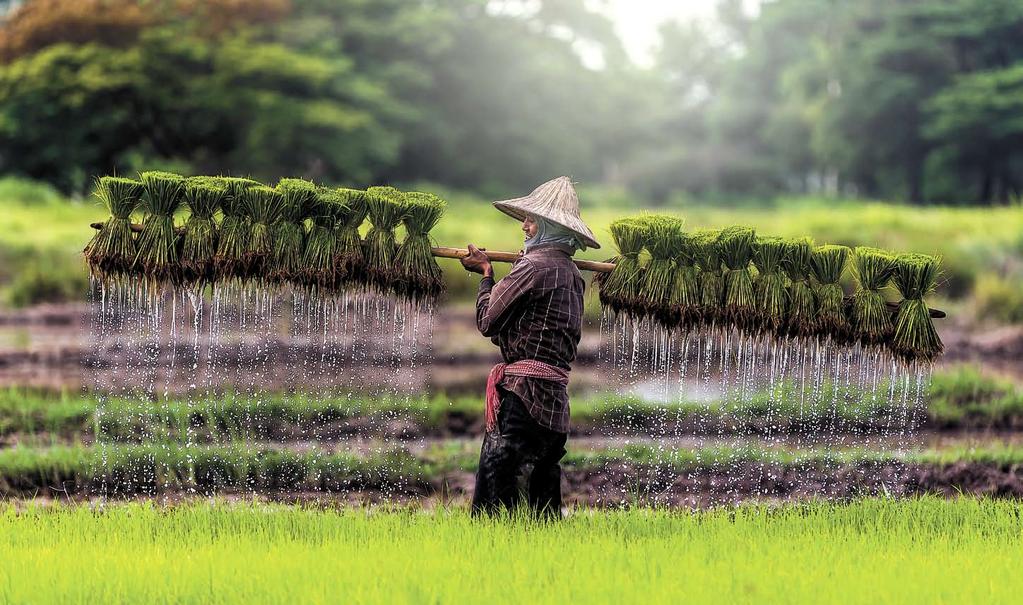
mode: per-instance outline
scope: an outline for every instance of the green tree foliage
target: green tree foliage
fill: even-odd
[[[1008,115],[1018,106],[1018,74],[1011,68],[1023,65],[1023,5],[1013,0],[871,0],[841,4],[826,0],[781,0],[763,6],[763,11],[734,43],[740,50],[728,68],[715,117],[717,139],[738,145],[735,155],[727,164],[729,188],[750,189],[743,176],[750,173],[758,186],[771,182],[772,189],[826,190],[917,201],[1006,200],[1023,185],[1011,176],[1023,148]],[[992,120],[1000,134],[980,132],[980,125]],[[986,96],[986,108],[969,102],[979,94]],[[1002,159],[985,158],[983,150]],[[748,160],[752,171],[743,173]]]
[[[184,172],[249,174],[266,179],[293,174],[324,182],[359,184],[427,180],[503,196],[559,174],[623,184],[655,200],[681,192],[699,196],[799,193],[859,195],[916,201],[1007,201],[1023,195],[1020,91],[1023,86],[1023,5],[1017,0],[774,0],[750,15],[741,0],[720,0],[715,24],[664,24],[652,67],[636,66],[627,56],[609,20],[582,0],[25,0],[0,23],[0,171],[48,181],[67,191],[84,192],[92,176],[163,165]]]

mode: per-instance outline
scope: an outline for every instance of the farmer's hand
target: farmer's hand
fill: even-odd
[[[461,263],[465,269],[471,272],[480,273],[487,277],[493,277],[493,270],[490,262],[484,251],[471,244],[467,244],[469,254],[461,259]]]

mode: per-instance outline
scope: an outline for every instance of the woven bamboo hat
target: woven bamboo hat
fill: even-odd
[[[577,194],[569,177],[562,176],[542,184],[527,196],[518,198],[493,202],[496,208],[516,219],[523,220],[529,215],[539,216],[573,231],[588,248],[601,248],[592,232],[582,220],[580,216],[580,207]]]

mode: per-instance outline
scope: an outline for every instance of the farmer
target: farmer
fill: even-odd
[[[495,202],[496,208],[521,221],[525,237],[524,252],[506,277],[495,284],[492,265],[483,251],[470,244],[462,263],[467,270],[483,274],[477,298],[476,317],[478,330],[500,347],[503,361],[491,370],[487,384],[486,426],[472,504],[472,514],[492,513],[503,507],[513,509],[519,501],[518,478],[527,464],[533,464],[528,483],[528,503],[538,515],[554,518],[561,516],[561,459],[565,453],[570,412],[567,388],[570,365],[574,360],[581,334],[584,280],[571,258],[576,251],[600,246],[580,217],[578,198],[570,179],[561,176],[538,187],[527,197]]]

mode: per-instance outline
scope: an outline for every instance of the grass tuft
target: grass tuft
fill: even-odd
[[[701,321],[705,324],[711,325],[723,320],[724,286],[724,280],[718,239],[720,234],[718,230],[701,229],[693,233],[696,258],[699,269],[699,300]]]
[[[223,177],[227,192],[221,204],[222,215],[216,252],[214,256],[214,269],[217,281],[229,281],[235,279],[244,279],[245,275],[244,259],[250,235],[250,220],[245,208],[244,192],[251,187],[262,186],[259,182],[250,179],[233,177]]]
[[[284,196],[272,188],[260,185],[246,188],[241,192],[242,207],[245,214],[248,231],[245,250],[242,259],[243,272],[241,276],[243,280],[254,280],[268,284],[268,264],[273,257],[274,248],[271,230],[272,226],[283,218],[285,205]]]
[[[811,259],[811,273],[814,279],[814,293],[817,305],[817,313],[814,323],[814,333],[824,337],[829,337],[838,342],[845,343],[850,341],[852,334],[852,328],[845,311],[844,291],[840,282],[845,273],[851,249],[844,246],[834,245],[815,246]]]
[[[402,221],[405,227],[406,236],[396,252],[395,261],[398,273],[396,284],[398,295],[417,303],[424,302],[431,305],[445,292],[442,271],[432,254],[432,243],[429,232],[437,225],[445,210],[446,203],[436,195],[418,192],[406,193],[407,209]]]
[[[336,243],[334,263],[335,276],[339,286],[362,288],[368,285],[369,281],[365,269],[366,263],[363,243],[360,237],[359,230],[368,215],[367,193],[359,190],[340,188],[335,190],[340,197],[342,205],[338,207],[339,216],[336,225]]]
[[[637,302],[637,297],[644,278],[643,269],[639,258],[646,243],[648,230],[645,222],[636,216],[613,221],[608,228],[619,254],[611,261],[615,263],[615,267],[609,274],[598,274],[595,282],[599,289],[600,302],[617,313],[641,315],[641,309]]]
[[[894,352],[907,361],[921,360],[927,362],[934,361],[943,351],[943,345],[936,331],[923,298],[933,290],[936,284],[940,261],[936,257],[918,254],[904,254],[896,258],[893,279],[893,283],[902,295],[903,299],[899,306],[891,345]]]
[[[754,263],[758,271],[755,281],[756,311],[756,324],[762,330],[774,333],[779,333],[786,320],[788,308],[786,276],[783,272],[783,266],[786,261],[789,245],[787,240],[777,237],[757,237],[754,243]]]
[[[313,292],[328,293],[335,291],[338,286],[338,277],[334,262],[337,252],[337,234],[336,227],[340,216],[347,211],[345,197],[335,189],[319,188],[308,206],[310,223],[301,261],[301,268],[297,276],[300,283]]]
[[[184,187],[183,202],[189,210],[189,216],[184,226],[181,255],[181,282],[186,285],[196,285],[200,288],[215,278],[214,263],[218,234],[218,227],[215,216],[227,194],[226,182],[215,177],[193,177],[186,180]]]
[[[813,269],[812,260],[814,249],[812,239],[803,237],[786,240],[786,254],[782,261],[782,265],[790,281],[788,288],[788,305],[785,330],[790,336],[808,336],[814,333],[814,323],[817,312],[817,305],[809,283],[809,279]]]
[[[725,268],[724,275],[724,316],[735,328],[746,329],[752,327],[756,317],[756,300],[751,267],[754,254],[755,232],[752,228],[735,226],[724,229],[719,233],[717,242],[722,262]]]
[[[853,268],[858,287],[852,298],[851,314],[854,333],[863,345],[878,345],[890,338],[893,332],[892,315],[888,307],[883,291],[889,284],[895,268],[895,258],[890,252],[868,247],[857,247],[853,256]]]
[[[139,174],[143,188],[140,209],[144,214],[142,229],[137,240],[136,268],[154,285],[180,282],[180,265],[174,221],[174,215],[180,206],[183,199],[185,179],[180,175],[164,172],[149,171]]]
[[[395,230],[401,222],[407,210],[408,202],[404,193],[392,187],[379,186],[367,189],[367,197],[368,213],[371,227],[365,239],[366,262],[365,269],[369,283],[375,290],[382,294],[393,293],[395,289],[394,279],[398,276],[393,266],[397,249]]]
[[[642,303],[644,314],[652,317],[667,327],[676,325],[672,318],[672,296],[676,279],[676,266],[673,259],[684,242],[684,221],[675,217],[656,215],[647,215],[640,218],[646,225],[646,248],[651,255],[636,299]]]
[[[282,199],[281,219],[271,225],[271,235],[273,250],[267,272],[269,278],[279,283],[298,283],[303,253],[305,229],[304,223],[317,193],[316,185],[306,180],[286,178],[279,181],[275,189]]]
[[[91,273],[95,277],[104,280],[121,277],[129,272],[137,254],[137,248],[131,226],[131,216],[138,206],[142,188],[141,182],[125,178],[105,176],[97,180],[94,195],[101,200],[110,215],[99,231],[92,238],[84,249],[84,254]]]

